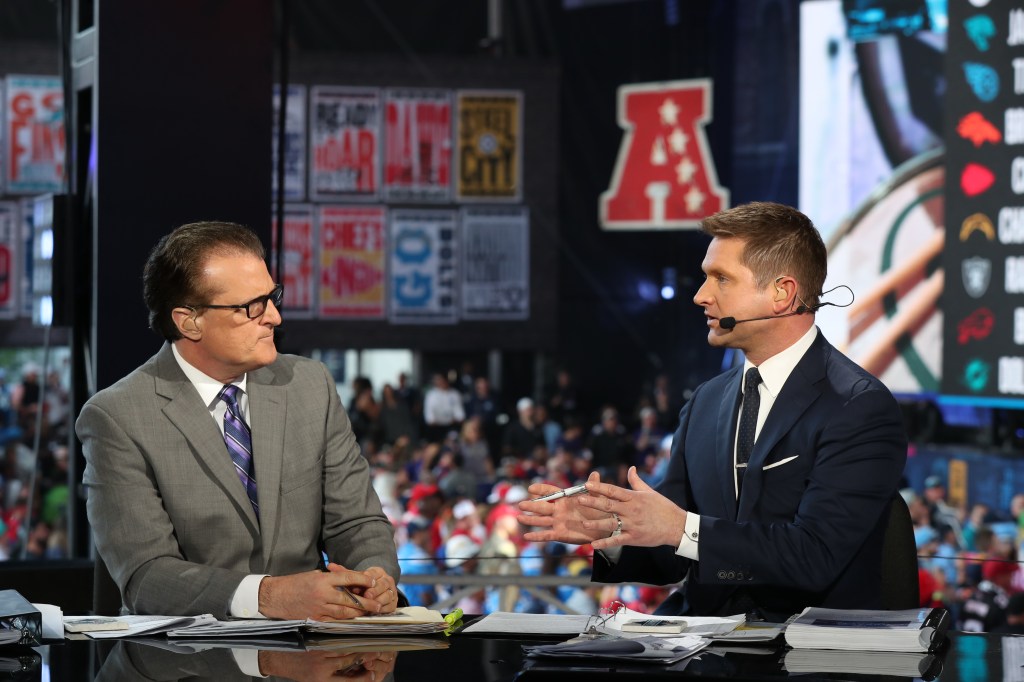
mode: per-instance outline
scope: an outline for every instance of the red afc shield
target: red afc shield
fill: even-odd
[[[625,132],[609,189],[600,196],[600,219],[603,229],[662,229],[697,228],[704,217],[728,207],[729,191],[720,186],[704,132],[704,125],[711,121],[711,81],[707,79],[690,80],[620,86],[618,93],[618,122]]]

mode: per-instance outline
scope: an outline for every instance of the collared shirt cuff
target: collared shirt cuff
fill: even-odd
[[[232,597],[229,607],[229,615],[236,618],[251,619],[258,619],[267,618],[259,610],[259,588],[262,580],[267,575],[248,575],[241,581]]]
[[[599,550],[598,550],[605,558],[609,564],[617,564],[621,556],[622,550],[622,545]]]
[[[258,657],[259,655],[259,649],[244,649],[232,648],[231,651],[236,664],[243,676],[265,678],[260,669]]]
[[[699,560],[699,541],[700,521],[701,517],[697,514],[691,512],[687,512],[684,527],[684,531],[679,545],[676,551],[677,555],[694,560]]]

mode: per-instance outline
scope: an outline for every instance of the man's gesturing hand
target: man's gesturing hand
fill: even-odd
[[[347,570],[333,563],[327,572],[312,571],[281,577],[268,576],[261,581],[259,589],[259,611],[267,617],[285,619],[343,620],[370,613],[379,613],[384,607],[378,600],[366,596],[366,591],[375,587],[375,579],[363,572]],[[352,590],[360,590],[364,592],[363,596],[355,595]]]
[[[581,506],[601,515],[600,520],[590,517],[582,522],[583,528],[599,537],[591,543],[595,550],[625,545],[651,547],[663,545],[678,546],[681,540],[686,518],[686,511],[680,508],[646,484],[639,476],[635,467],[630,467],[627,477],[631,490],[604,483],[587,484],[588,494],[575,498]],[[612,532],[621,527],[621,534],[611,537]]]
[[[589,495],[579,495],[574,497],[562,498],[553,502],[528,500],[518,503],[522,513],[517,516],[518,520],[522,525],[539,527],[548,529],[527,532],[523,535],[526,540],[536,542],[557,541],[575,544],[586,544],[609,534],[599,529],[589,529],[584,526],[584,521],[610,519],[614,528],[614,518],[608,514],[579,504],[580,500],[585,499]],[[559,488],[545,484],[533,484],[528,488],[530,495],[541,496],[557,492]],[[598,472],[592,472],[587,482],[589,492],[591,485],[601,485]]]

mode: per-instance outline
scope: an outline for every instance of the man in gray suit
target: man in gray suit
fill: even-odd
[[[399,574],[392,527],[385,517],[329,372],[320,362],[276,353],[274,330],[281,322],[282,289],[269,276],[262,244],[251,230],[235,224],[206,222],[181,226],[158,242],[144,269],[144,291],[151,327],[168,340],[157,354],[134,372],[87,401],[75,426],[87,461],[83,479],[89,491],[87,508],[98,551],[120,589],[124,611],[139,613],[285,618],[344,619],[371,612],[395,610]]]

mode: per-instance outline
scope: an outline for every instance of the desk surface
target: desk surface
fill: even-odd
[[[615,674],[615,679],[672,678],[775,680],[791,676],[803,680],[896,680],[909,678],[866,674],[863,661],[842,671],[811,675],[786,673],[785,648],[743,648],[734,646],[722,653],[706,653],[684,665],[677,664],[668,670],[660,666],[632,666],[612,670],[609,666],[539,664],[524,659],[521,646],[529,640],[455,635],[447,649],[398,652],[392,679],[397,681],[440,680],[463,682],[486,682],[589,679]],[[172,653],[156,647],[130,642],[94,642],[74,641],[27,650],[30,655],[39,655],[37,671],[10,677],[0,661],[0,679],[43,680],[66,682],[120,680],[250,680],[239,671],[229,650],[216,649],[195,654]],[[1024,637],[951,633],[949,648],[942,654],[942,671],[936,679],[946,682],[1024,679]],[[312,652],[297,652],[295,673],[282,679],[315,680]],[[14,652],[0,648],[0,659]],[[371,679],[351,674],[351,679]]]

